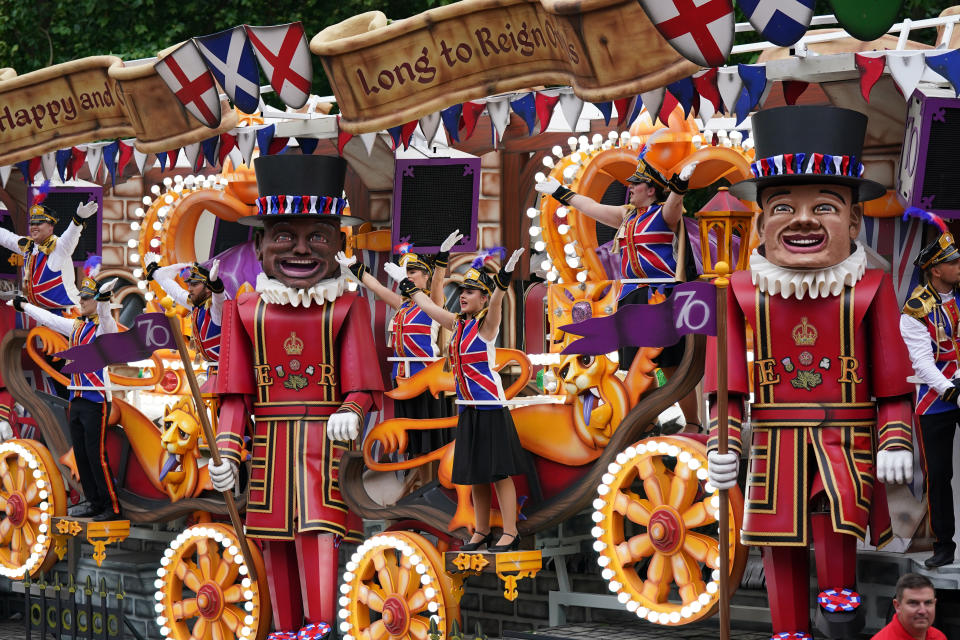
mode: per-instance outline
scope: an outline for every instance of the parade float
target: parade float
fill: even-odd
[[[281,153],[346,157],[348,213],[369,222],[344,228],[347,254],[357,256],[388,286],[378,267],[390,258],[403,214],[421,236],[402,239],[429,250],[457,226],[469,237],[453,249],[446,281],[448,308],[457,310],[455,293],[477,250],[528,247],[522,275],[505,296],[504,325],[495,358],[506,401],[530,462],[517,481],[523,549],[496,554],[458,550],[474,534],[470,488],[451,482],[454,442],[420,455],[406,455],[411,434],[454,427],[457,418],[394,418],[391,400],[454,394],[457,382],[442,356],[391,389],[379,411],[366,415],[362,439],[339,462],[339,483],[344,501],[371,533],[356,546],[345,544],[333,630],[343,638],[447,637],[466,622],[459,605],[474,576],[491,573],[504,600],[519,603],[549,557],[567,585],[550,603],[552,623],[568,605],[619,608],[655,625],[684,625],[720,614],[722,630],[729,624],[729,598],[746,570],[748,550],[740,541],[745,498],[738,487],[720,490],[707,481],[707,435],[677,433],[669,412],[702,381],[707,347],[704,331],[686,334],[684,358],[668,378],[656,363],[661,347],[642,343],[631,362],[620,362],[616,349],[593,356],[568,350],[580,336],[570,325],[616,315],[622,284],[611,245],[617,231],[554,199],[537,195],[533,185],[552,179],[597,202],[622,205],[639,155],[665,177],[691,167],[690,196],[701,195],[682,222],[691,282],[745,269],[757,239],[752,221],[759,208],[732,195],[725,186],[751,178],[756,157],[749,115],[759,109],[804,102],[848,107],[867,114],[864,174],[889,189],[885,197],[867,202],[860,236],[873,265],[889,270],[900,303],[916,282],[911,264],[922,243],[922,227],[898,217],[908,205],[949,216],[955,208],[937,141],[956,128],[954,87],[960,85],[953,12],[927,21],[877,25],[864,32],[838,8],[841,29],[779,31],[752,24],[768,42],[733,47],[733,53],[762,52],[757,64],[724,66],[733,42],[733,13],[723,14],[731,37],[711,30],[692,52],[679,35],[701,29],[630,1],[582,4],[464,1],[394,22],[372,11],[307,37],[302,26],[239,27],[168,48],[154,60],[127,62],[105,55],[18,76],[10,69],[0,77],[0,175],[8,229],[23,232],[35,189],[46,177],[56,189],[100,189],[99,242],[81,249],[105,255],[103,276],[121,278],[114,305],[125,328],[143,313],[163,314],[188,340],[195,329],[187,309],[170,309],[158,284],[145,278],[150,259],[164,265],[217,261],[229,299],[254,290],[260,272],[253,234],[238,221],[258,210],[253,158]],[[41,580],[78,550],[69,540],[86,540],[98,566],[129,533],[173,521],[180,526],[156,559],[148,637],[265,639],[274,629],[261,546],[236,526],[246,507],[246,492],[238,492],[233,513],[208,472],[221,399],[204,384],[217,370],[186,345],[111,364],[110,384],[115,390],[105,439],[124,519],[93,523],[66,514],[80,493],[60,386],[70,385],[57,356],[69,346],[65,337],[42,327],[16,328],[12,310],[4,306],[6,332],[0,345],[1,379],[22,411],[11,416],[17,437],[1,443],[4,516],[0,523],[1,573],[12,581]],[[391,201],[405,177],[394,168],[410,156],[455,162],[466,154],[485,158],[464,212],[451,197],[451,218],[413,221]],[[554,532],[585,513],[592,524],[580,535],[610,596],[571,592],[564,559],[582,548]],[[900,538],[922,540],[922,507],[905,490],[889,492]],[[388,380],[390,312],[370,295],[362,293]],[[309,92],[311,53],[327,74],[340,115],[323,114]],[[285,104],[286,112],[261,105],[259,70]],[[938,49],[908,40],[912,30],[935,28]],[[426,209],[444,187],[426,181],[418,206]],[[863,605],[872,626],[886,614],[871,601]],[[231,41],[244,45],[239,62],[225,57]],[[427,470],[420,485],[401,482],[416,470]],[[639,60],[630,43],[652,43]],[[22,276],[11,261],[11,292]],[[48,630],[68,631],[59,617]],[[244,461],[256,443],[243,444]]]

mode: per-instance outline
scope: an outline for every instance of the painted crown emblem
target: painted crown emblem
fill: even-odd
[[[302,353],[304,345],[303,341],[298,337],[297,337],[295,332],[291,332],[290,336],[283,342],[283,347],[287,355],[299,355]]]
[[[808,323],[807,317],[802,317],[800,323],[793,328],[792,333],[793,340],[797,346],[811,346],[815,344],[818,336],[818,332],[814,326]]]

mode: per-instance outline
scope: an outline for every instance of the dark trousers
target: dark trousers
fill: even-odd
[[[99,510],[112,508],[115,513],[120,512],[105,449],[104,442],[107,418],[110,410],[110,403],[99,403],[81,398],[71,400],[69,412],[71,437],[77,469],[84,494],[93,507]]]
[[[954,434],[960,421],[960,409],[919,416],[921,455],[928,501],[928,512],[931,528],[935,537],[934,552],[946,551],[953,552],[956,548],[953,538],[955,531],[955,519],[951,481],[953,474],[952,462]]]

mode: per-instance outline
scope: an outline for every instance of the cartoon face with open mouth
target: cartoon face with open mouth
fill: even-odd
[[[174,502],[193,494],[199,480],[198,458],[200,454],[199,449],[202,440],[200,423],[195,411],[189,403],[182,401],[168,409],[164,416],[164,431],[160,442],[167,454],[160,472],[160,482],[167,494]]]
[[[773,263],[786,268],[815,269],[829,267],[840,263],[851,254],[851,242],[857,238],[861,218],[859,208],[854,208],[851,187],[837,184],[812,184],[790,185],[784,184],[764,188],[759,197],[763,210],[758,222],[758,233],[766,258]]]
[[[264,272],[268,277],[278,280],[287,286],[297,289],[307,289],[328,278],[336,276],[339,271],[339,266],[334,257],[343,247],[343,238],[336,219],[319,220],[315,217],[292,218],[266,222],[263,232],[257,236],[257,252]]]
[[[628,409],[628,398],[623,384],[616,376],[617,364],[605,356],[577,355],[569,355],[560,363],[558,371],[562,387],[573,400],[573,413],[574,425],[578,435],[583,442],[592,448],[602,448],[606,446]]]

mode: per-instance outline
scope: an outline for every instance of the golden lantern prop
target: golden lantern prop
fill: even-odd
[[[721,187],[716,194],[696,215],[700,233],[701,254],[703,267],[702,279],[712,279],[718,276],[717,263],[722,262],[732,266],[734,270],[742,270],[747,268],[750,249],[754,210],[730,193],[726,187]],[[739,248],[736,255],[732,255],[734,234],[739,237]],[[716,247],[715,253],[711,251],[711,236],[715,237]]]

